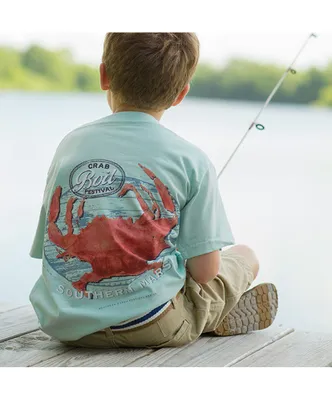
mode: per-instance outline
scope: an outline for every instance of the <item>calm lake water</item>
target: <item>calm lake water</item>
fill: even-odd
[[[275,283],[279,291],[280,305],[277,323],[305,330],[332,332],[332,273],[331,250],[332,228],[332,111],[301,106],[270,105],[259,121],[267,127],[264,131],[252,130],[242,147],[220,179],[220,189],[232,228],[237,242],[248,244],[256,250],[261,262],[261,270],[257,282],[270,281]],[[0,301],[26,305],[31,288],[41,272],[41,262],[29,258],[29,252],[37,223],[47,171],[57,145],[68,132],[82,124],[109,114],[104,94],[42,94],[0,93],[1,181],[0,212],[1,230]],[[258,111],[262,104],[239,102],[229,102],[188,99],[182,105],[167,112],[162,123],[199,147],[207,153],[219,171]]]

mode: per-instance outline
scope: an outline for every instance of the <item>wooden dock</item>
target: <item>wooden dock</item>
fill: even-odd
[[[9,305],[0,304],[0,367],[155,367],[305,367],[323,367],[332,366],[332,334],[294,331],[294,329],[287,329],[281,326],[273,326],[265,330],[245,335],[221,338],[221,337],[204,336],[193,344],[180,348],[168,348],[156,350],[146,349],[112,349],[108,350],[78,349],[65,346],[50,338],[38,329],[37,319],[31,306],[14,307]]]

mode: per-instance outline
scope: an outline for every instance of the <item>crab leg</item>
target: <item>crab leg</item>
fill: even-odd
[[[57,220],[60,212],[60,199],[62,192],[62,187],[60,186],[58,186],[55,190],[51,201],[49,215],[49,222],[54,222],[54,224]]]
[[[79,291],[83,291],[86,290],[86,287],[88,283],[97,282],[101,281],[103,279],[107,277],[105,276],[100,276],[99,274],[92,272],[90,273],[86,273],[77,281],[72,283],[72,285],[75,289]]]
[[[147,204],[144,200],[141,195],[135,187],[131,184],[126,184],[120,192],[118,196],[121,197],[122,197],[127,194],[128,191],[132,191],[134,192],[139,203],[145,215],[146,215],[152,219],[154,218],[154,214],[152,212],[149,208]]]
[[[53,195],[52,198],[50,206],[49,217],[48,234],[51,241],[60,247],[64,248],[65,242],[64,238],[62,234],[62,233],[56,224],[60,211],[60,199],[62,192],[62,187],[58,186],[55,190]]]
[[[75,236],[73,226],[73,205],[77,199],[73,197],[70,198],[67,203],[65,217],[65,222],[67,226],[68,230],[66,235],[63,235],[61,231],[56,224],[60,213],[60,200],[62,192],[62,187],[58,186],[55,190],[52,197],[50,207],[49,215],[48,220],[49,220],[48,231],[49,238],[53,243],[62,248],[67,249],[70,243]],[[78,211],[78,215],[80,218],[83,214],[84,199],[80,205]],[[64,257],[65,253],[62,253],[58,258]]]
[[[80,204],[77,211],[77,217],[80,218],[82,217],[84,213],[84,209],[85,199],[83,199]]]
[[[153,195],[152,192],[142,185],[140,185],[141,189],[145,191],[148,194],[152,201],[153,202],[152,207],[152,211],[155,215],[156,220],[157,219],[160,218],[161,213],[160,208],[156,201],[156,200]]]
[[[72,235],[73,233],[73,226],[72,221],[73,217],[72,213],[73,207],[74,202],[75,204],[76,198],[71,197],[68,201],[67,203],[65,219],[66,224],[68,228],[68,232],[67,233],[68,235]]]
[[[85,198],[82,199],[80,203],[77,210],[77,218],[75,219],[76,223],[76,224],[79,228],[79,219],[82,218],[83,214],[84,214],[84,210]]]
[[[168,189],[161,181],[159,178],[157,178],[153,172],[140,164],[138,164],[143,170],[154,182],[154,183],[164,205],[165,209],[171,212],[175,212],[175,207],[172,199]]]

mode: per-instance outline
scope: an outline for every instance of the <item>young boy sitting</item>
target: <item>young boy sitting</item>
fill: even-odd
[[[246,292],[258,273],[259,263],[253,251],[246,246],[237,245],[221,252],[222,248],[233,244],[233,238],[219,192],[215,169],[204,152],[158,123],[166,109],[180,104],[186,95],[199,58],[199,41],[194,33],[107,33],[105,40],[100,75],[101,88],[106,91],[112,114],[78,128],[65,137],[58,147],[49,171],[38,228],[30,256],[43,259],[43,273],[32,290],[30,298],[43,331],[67,344],[86,347],[153,347],[180,346],[191,342],[208,332],[223,336],[243,333],[268,327],[274,319],[277,307],[277,293],[273,284],[262,284]]]

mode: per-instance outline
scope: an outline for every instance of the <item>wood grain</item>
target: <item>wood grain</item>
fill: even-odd
[[[233,365],[235,367],[318,367],[331,366],[332,358],[332,334],[325,334],[301,332],[296,332],[287,336],[256,353]]]
[[[280,327],[272,328],[265,330],[249,334],[230,337],[210,337],[204,336],[194,343],[181,348],[167,348],[156,351],[147,357],[140,358],[129,365],[131,367],[174,367],[178,366],[183,367],[217,367],[228,366],[235,360],[239,360],[265,347],[287,335],[293,332],[293,330]]]
[[[38,323],[37,318],[33,309],[31,306],[23,306],[12,310],[6,311],[0,314],[0,343],[4,341],[24,334],[29,333],[38,329]]]
[[[141,357],[147,356],[153,352],[153,350],[145,349],[89,349],[77,348],[47,360],[34,364],[37,367],[124,367],[133,362]]]
[[[10,303],[0,303],[0,313],[1,313],[17,308],[21,307],[21,305],[17,305]]]
[[[123,367],[127,366],[134,367],[250,367],[315,367],[332,366],[332,334],[300,332],[296,332],[292,329],[286,329],[281,326],[273,326],[265,330],[232,337],[222,337],[204,336],[191,345],[179,348],[167,348],[158,350],[144,349],[94,349],[73,348],[66,346],[51,338],[38,329],[38,324],[36,316],[31,306],[18,306],[1,303],[0,308],[0,366],[9,367]]]
[[[0,344],[0,367],[28,367],[56,356],[72,349],[51,338],[39,330],[38,331],[8,340]]]

